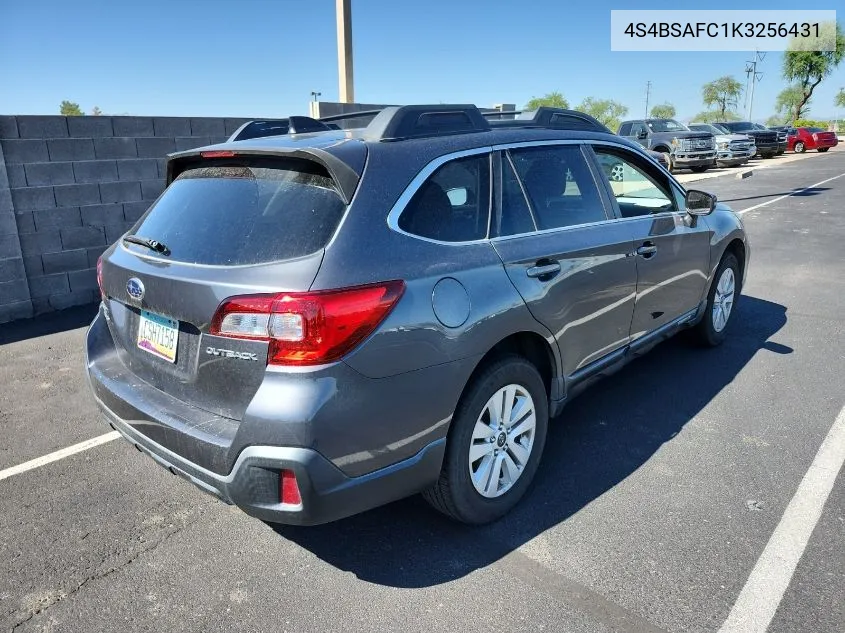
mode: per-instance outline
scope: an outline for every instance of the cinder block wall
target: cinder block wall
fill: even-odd
[[[247,119],[154,117],[63,116],[0,116],[0,323],[98,300],[95,269],[97,257],[141,216],[164,188],[164,159],[167,153],[222,142]]]

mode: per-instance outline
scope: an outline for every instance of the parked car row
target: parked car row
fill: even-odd
[[[800,127],[778,126],[772,128],[785,136],[787,141],[787,149],[796,153],[802,153],[808,150],[816,150],[822,153],[827,151],[838,144],[838,139],[836,133],[816,127]]]
[[[824,152],[839,143],[835,133],[816,128],[767,127],[751,121],[703,123],[694,122],[686,126],[672,119],[656,118],[622,121],[616,134],[637,142],[654,154],[660,154],[663,158],[660,162],[670,170],[689,169],[695,172],[703,172],[714,166],[727,167],[742,165],[754,157],[771,158],[789,151],[800,153],[812,148]]]

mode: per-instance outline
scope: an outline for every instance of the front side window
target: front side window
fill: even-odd
[[[623,218],[634,217],[677,210],[675,201],[667,184],[644,161],[621,150],[601,147],[594,147],[601,169],[608,181]]]
[[[417,191],[400,216],[398,223],[400,229],[418,236],[448,242],[461,242],[482,239],[487,236],[490,210],[490,180],[489,153],[450,161],[438,168]]]
[[[521,182],[526,192],[537,228],[544,230],[591,223],[606,220],[607,216],[594,179],[580,148],[574,145],[551,146],[512,150],[509,154]]]

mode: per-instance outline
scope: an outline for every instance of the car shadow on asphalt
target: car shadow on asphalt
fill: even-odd
[[[671,441],[759,352],[789,354],[793,349],[769,340],[787,323],[785,306],[750,296],[742,296],[726,342],[715,350],[695,347],[681,334],[575,398],[552,424],[541,465],[531,490],[510,514],[492,525],[472,527],[454,523],[427,506],[418,495],[335,523],[312,527],[274,526],[278,534],[308,550],[326,562],[371,583],[408,589],[446,583],[497,561],[525,543],[567,519],[635,472],[664,444]]]
[[[0,325],[0,345],[17,342],[32,338],[44,336],[88,326],[94,318],[99,308],[99,303],[91,303],[34,317]]]
[[[766,198],[773,198],[781,196],[808,197],[818,195],[829,190],[829,187],[817,187],[803,188],[797,187],[787,191],[762,194],[762,195],[720,199],[719,202],[730,202]]]

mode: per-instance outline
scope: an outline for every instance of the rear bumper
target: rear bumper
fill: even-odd
[[[170,470],[226,502],[237,505],[249,514],[271,522],[310,525],[336,520],[424,490],[436,482],[442,464],[446,433],[459,394],[474,366],[473,358],[379,379],[366,378],[342,362],[310,372],[286,372],[269,371],[240,421],[221,417],[185,403],[140,380],[121,361],[101,310],[89,329],[86,344],[86,374],[95,399],[106,421],[139,449]],[[296,475],[302,499],[301,506],[291,507],[279,501],[280,471],[291,470]],[[441,395],[432,400],[432,391]]]
[[[348,477],[315,450],[298,447],[250,446],[242,451],[230,473],[221,475],[198,466],[146,437],[112,412],[98,399],[98,403],[109,424],[139,450],[173,473],[182,477],[228,504],[234,504],[250,515],[269,522],[299,525],[315,525],[340,519],[413,494],[433,484],[440,470],[445,449],[445,439],[435,441],[410,458],[386,468],[358,477]],[[280,474],[281,470],[290,470],[295,474],[302,502],[298,505],[280,503]]]

